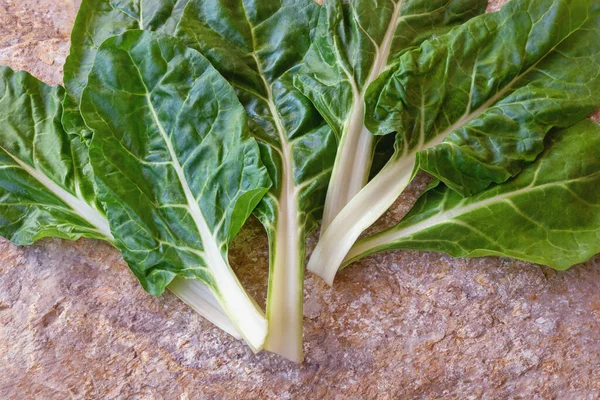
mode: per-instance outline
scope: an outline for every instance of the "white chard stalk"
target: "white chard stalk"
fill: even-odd
[[[346,205],[331,224],[328,230],[323,233],[308,263],[308,270],[320,276],[331,286],[336,274],[348,251],[356,241],[362,232],[370,226],[390,207],[409,184],[413,175],[415,157],[413,155],[391,161]]]
[[[366,91],[370,84],[387,68],[394,36],[402,17],[400,12],[403,4],[403,0],[397,0],[393,5],[393,10],[385,34],[379,43],[369,36],[375,51],[375,57],[372,63],[370,72],[365,82],[360,82],[363,88],[359,90],[359,83],[350,71],[344,70],[351,85],[353,95],[352,106],[341,134],[333,170],[327,193],[321,228],[322,235],[341,211],[364,186],[367,182],[372,163],[374,148],[374,137],[365,125],[364,113],[365,109],[364,105]]]

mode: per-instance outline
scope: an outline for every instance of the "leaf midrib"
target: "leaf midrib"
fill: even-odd
[[[168,150],[172,166],[175,171],[185,196],[187,205],[185,206],[193,221],[200,236],[203,247],[202,253],[210,259],[215,261],[219,260],[223,261],[221,253],[216,245],[216,239],[212,233],[198,204],[195,197],[191,191],[185,174],[170,140],[158,116],[151,99],[151,93],[145,83],[141,72],[129,53],[128,53],[133,65],[138,73],[141,83],[145,90],[145,98],[153,120]]]
[[[246,20],[250,29],[250,33],[252,45],[252,50],[251,54],[256,64],[257,72],[261,79],[266,92],[266,101],[273,119],[279,140],[280,144],[280,148],[272,146],[281,155],[283,167],[281,172],[283,184],[278,199],[278,225],[282,222],[280,217],[284,217],[284,226],[289,229],[290,224],[297,227],[298,215],[298,195],[296,186],[293,177],[293,162],[291,146],[287,138],[282,120],[274,101],[272,89],[265,75],[260,61],[256,53],[256,41],[254,35],[254,28],[250,21],[244,2],[242,1],[242,6]],[[278,232],[288,229],[277,229]],[[291,229],[297,232],[298,229]]]
[[[357,23],[375,47],[377,55],[371,67],[368,78],[360,90],[354,75],[345,67],[340,55],[342,52],[337,48],[339,40],[334,40],[335,52],[339,65],[351,87],[352,93],[352,104],[343,124],[332,177],[329,185],[324,221],[335,212],[329,207],[338,208],[343,203],[342,209],[360,189],[364,186],[366,178],[373,138],[371,133],[365,126],[364,104],[366,91],[369,86],[383,71],[388,59],[395,32],[401,20],[400,14],[404,0],[393,1],[394,9],[385,34],[381,43],[376,43],[356,19]],[[337,192],[334,194],[328,193],[332,190]]]
[[[35,179],[43,186],[57,197],[71,209],[69,210],[97,229],[99,233],[106,237],[109,242],[113,240],[108,221],[100,212],[92,207],[86,202],[66,190],[52,180],[42,172],[37,169],[32,167],[18,157],[14,155],[2,146],[0,146],[0,149],[12,159],[18,166]]]
[[[555,181],[535,186],[532,184],[512,191],[506,192],[463,206],[459,205],[450,209],[443,211],[407,227],[391,231],[378,237],[376,241],[382,244],[395,241],[440,224],[456,222],[457,218],[476,210],[505,202],[512,202],[512,198],[525,194],[553,187],[560,187],[575,182],[588,180],[600,175],[600,171],[591,174],[575,178]]]

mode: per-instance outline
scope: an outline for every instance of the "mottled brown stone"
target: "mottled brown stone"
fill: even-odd
[[[104,243],[91,240],[78,241],[44,240],[34,246],[18,247],[0,239],[0,399],[199,399],[294,398],[327,399],[464,398],[593,399],[600,391],[600,256],[565,273],[500,257],[466,260],[425,252],[391,252],[371,257],[341,272],[333,289],[312,275],[306,276],[304,329],[306,362],[299,366],[265,352],[255,356],[247,347],[211,326],[172,295],[155,298],[143,292],[116,250]],[[70,0],[4,0],[0,4],[0,63],[27,70],[49,83],[60,83],[63,62],[68,50],[68,36],[77,6]],[[243,281],[258,299],[264,299],[267,275],[267,240],[258,222],[252,219],[236,241],[230,257]],[[378,226],[384,226],[399,218],[428,182],[422,175]]]

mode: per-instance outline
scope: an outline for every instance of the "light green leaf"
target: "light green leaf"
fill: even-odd
[[[383,72],[390,68],[402,54],[420,44],[426,39],[438,35],[459,24],[485,11],[488,0],[384,0],[375,2],[364,0],[325,0],[311,52],[306,56],[306,63],[296,80],[296,85],[308,96],[332,127],[339,139],[337,156],[328,191],[322,225],[323,233],[341,210],[356,194],[366,184],[373,157],[374,138],[364,125],[364,105],[365,95],[371,83]]]
[[[90,133],[82,120],[79,107],[82,92],[87,83],[87,78],[93,64],[98,47],[108,38],[122,33],[131,29],[144,29],[155,30],[171,34],[173,33],[185,6],[188,0],[82,0],[71,35],[71,44],[70,53],[66,60],[64,68],[64,82],[67,94],[64,100],[64,114],[62,118],[62,123],[68,133],[87,137]]]
[[[267,167],[274,184],[255,212],[267,230],[270,248],[270,270],[267,309],[269,332],[265,348],[298,362],[302,360],[302,323],[303,279],[306,235],[315,228],[321,215],[327,183],[335,154],[336,142],[331,130],[307,98],[293,87],[293,77],[310,45],[311,33],[315,28],[320,7],[310,0],[256,1],[191,0],[185,10],[176,34],[189,46],[202,52],[234,88],[248,115],[251,133],[260,142],[263,161]]]
[[[553,132],[547,139],[546,149],[533,164],[528,165],[517,177],[472,196],[464,198],[443,184],[435,186],[422,195],[408,215],[397,226],[357,242],[346,257],[345,265],[375,252],[394,249],[412,249],[445,252],[457,257],[506,256],[550,266],[557,269],[566,269],[575,264],[583,262],[600,252],[600,126],[588,119],[570,128]]]
[[[61,100],[64,94],[64,89],[58,86],[51,87],[41,82],[26,72],[15,72],[7,67],[0,67],[0,234],[18,245],[29,244],[43,237],[59,237],[74,240],[82,236],[107,240],[112,239],[108,223],[101,208],[96,201],[92,171],[87,158],[87,152],[78,139],[72,140],[64,131],[60,122],[62,111]]]
[[[420,47],[402,55],[396,66],[385,73],[372,84],[367,93],[367,126],[376,133],[381,134],[397,131],[395,156],[341,212],[321,239],[307,267],[331,283],[344,256],[362,232],[376,221],[394,202],[412,179],[416,170],[421,168],[439,178],[454,190],[466,195],[482,190],[494,182],[503,182],[515,175],[541,152],[545,135],[552,127],[567,127],[583,119],[600,105],[600,3],[594,0],[512,0],[500,12],[476,17],[446,34],[425,42]]]
[[[100,46],[82,98],[81,108],[86,123],[94,132],[90,148],[90,159],[96,175],[99,197],[105,206],[117,246],[146,290],[159,295],[176,276],[198,280],[206,284],[249,345],[257,351],[262,346],[266,333],[267,324],[262,313],[240,285],[227,260],[227,246],[270,186],[268,174],[261,162],[258,146],[248,133],[245,112],[231,87],[200,53],[186,47],[176,39],[163,34],[139,31],[128,31],[122,35],[108,39]]]

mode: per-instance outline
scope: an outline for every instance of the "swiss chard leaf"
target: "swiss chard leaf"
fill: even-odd
[[[186,47],[175,38],[162,34],[139,31],[128,31],[122,35],[108,39],[99,48],[82,97],[81,109],[86,123],[94,132],[89,152],[98,187],[98,195],[105,207],[115,238],[115,243],[146,290],[159,295],[176,276],[198,280],[206,284],[249,345],[257,350],[262,346],[266,333],[266,321],[262,313],[240,285],[227,260],[227,246],[270,186],[268,174],[261,162],[258,146],[248,133],[245,112],[231,87],[200,53]]]
[[[548,136],[545,150],[534,163],[530,164],[515,178],[472,196],[464,198],[443,184],[438,184],[422,195],[408,215],[396,226],[378,234],[358,241],[346,257],[345,265],[375,252],[394,249],[414,249],[444,252],[456,257],[475,257],[493,255],[506,256],[563,269],[587,260],[600,251],[600,125],[586,120],[570,128],[554,132]]]
[[[296,85],[308,96],[331,126],[339,139],[339,145],[328,193],[322,225],[323,233],[338,213],[366,183],[372,163],[374,142],[373,135],[364,127],[364,99],[370,84],[383,72],[396,62],[402,54],[420,44],[426,39],[438,35],[459,24],[485,11],[488,0],[387,0],[374,2],[363,0],[326,0],[323,4],[321,16],[311,51],[306,58],[306,62],[296,80]]]
[[[428,41],[419,49],[404,56],[393,69],[379,78],[367,95],[367,126],[379,135],[397,131],[397,155],[417,153],[416,165],[437,177],[457,192],[467,195],[480,191],[494,182],[500,183],[517,174],[526,163],[531,161],[542,151],[544,135],[553,127],[567,127],[589,115],[600,103],[600,3],[594,0],[511,1],[499,12],[481,16],[443,36]]]
[[[88,161],[87,150],[78,139],[71,139],[63,129],[60,120],[62,113],[61,101],[65,91],[59,86],[51,87],[41,82],[26,72],[15,72],[7,67],[0,67],[0,234],[18,245],[29,244],[43,237],[59,237],[73,240],[83,236],[108,240],[112,238],[107,220],[97,201],[93,185],[93,175]]]
[[[553,127],[567,127],[584,118],[600,105],[600,3],[594,0],[512,0],[499,12],[476,17],[446,34],[424,42],[420,47],[402,55],[396,66],[383,74],[367,89],[367,125],[372,131],[381,134],[397,131],[395,156],[345,207],[322,235],[307,267],[331,283],[342,260],[361,233],[379,218],[393,203],[412,179],[416,170],[420,168],[438,177],[454,190],[466,195],[482,190],[492,182],[503,182],[516,174],[542,151],[545,134]]]
[[[6,67],[0,67],[0,177],[0,234],[18,245],[30,244],[44,237],[57,237],[73,240],[84,237],[113,241],[108,220],[96,196],[93,171],[89,162],[88,149],[79,136],[66,134],[60,122],[62,113],[61,100],[64,96],[64,89],[58,86],[51,88],[25,72],[14,72]],[[239,338],[239,334],[203,283],[180,278],[170,285],[169,289],[211,322],[232,335]]]
[[[251,133],[260,142],[263,161],[268,169],[274,184],[255,212],[267,230],[270,248],[270,269],[267,311],[269,326],[266,348],[296,361],[302,361],[302,323],[303,277],[306,235],[316,227],[322,211],[326,188],[335,155],[336,143],[330,128],[309,101],[293,85],[293,78],[310,46],[311,33],[315,28],[320,7],[311,0],[255,1],[191,0],[184,12],[176,34],[189,46],[202,52],[234,88],[248,115]]]
[[[82,92],[87,83],[87,77],[91,70],[98,47],[107,39],[131,29],[142,29],[155,30],[171,34],[173,33],[185,6],[188,0],[82,0],[71,35],[71,44],[70,53],[66,60],[64,68],[64,82],[67,95],[64,100],[64,114],[62,118],[62,123],[68,133],[89,137],[90,132],[81,117],[79,106]]]

